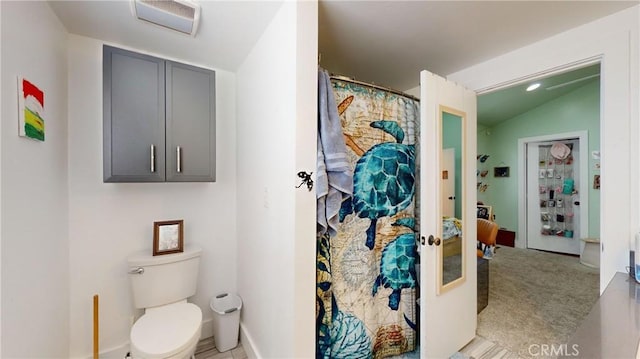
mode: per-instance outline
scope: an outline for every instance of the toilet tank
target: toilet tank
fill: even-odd
[[[183,300],[195,294],[196,290],[200,256],[202,252],[202,248],[190,247],[185,247],[184,252],[154,256],[148,251],[128,257],[129,273],[135,308],[147,308],[159,306]]]

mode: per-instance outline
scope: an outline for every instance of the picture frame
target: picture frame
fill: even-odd
[[[183,224],[184,220],[170,220],[166,221],[155,221],[154,224],[153,252],[153,256],[175,253],[179,253],[184,251]]]
[[[493,217],[492,206],[478,205],[477,206],[477,218],[487,219],[485,220],[493,221]]]
[[[504,166],[506,167],[494,167],[494,177],[509,177],[510,173],[510,167]]]
[[[45,141],[45,122],[44,103],[45,95],[44,91],[31,81],[18,75],[18,122],[19,136],[28,138],[39,141]]]

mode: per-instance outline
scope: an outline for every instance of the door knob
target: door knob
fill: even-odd
[[[428,237],[428,244],[431,245],[436,244],[434,245],[439,246],[441,242],[442,241],[438,238],[434,238],[433,234]]]
[[[450,200],[454,200],[455,198],[455,196],[451,196],[447,198]]]

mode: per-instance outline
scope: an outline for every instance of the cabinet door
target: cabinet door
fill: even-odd
[[[103,47],[103,150],[104,182],[156,182],[165,180],[165,85],[164,80],[165,62],[160,59],[107,46]]]
[[[213,71],[173,62],[166,61],[166,111],[167,167],[166,172],[168,181],[211,182],[215,181],[215,75]]]

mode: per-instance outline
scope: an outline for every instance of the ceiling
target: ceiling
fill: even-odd
[[[130,0],[104,1],[67,1],[49,0],[50,6],[69,32],[140,50],[205,66],[234,71],[238,68],[281,6],[283,1],[198,1],[202,9],[199,29],[196,36],[192,37],[135,19],[130,9]]]
[[[640,0],[630,1],[343,1],[319,0],[319,51],[321,55],[321,66],[336,74],[344,75],[363,81],[404,90],[417,87],[419,70],[426,69],[438,74],[446,75],[569,29],[640,3]],[[129,0],[89,1],[70,1],[50,0],[49,4],[69,32],[187,62],[234,72],[238,68],[281,6],[283,1],[198,1],[203,9],[199,32],[192,37],[138,20],[132,17]],[[521,86],[479,97],[479,121],[491,124],[539,105],[543,95],[555,97],[573,87],[568,86],[552,91],[540,91],[532,96],[523,97]],[[499,106],[495,105],[497,96],[509,96]],[[561,77],[558,81],[571,81]]]
[[[559,33],[638,4],[640,1],[341,1],[319,0],[319,51],[321,55],[321,66],[333,73],[347,76],[358,80],[402,90],[411,89],[419,85],[419,72],[424,69],[445,76]],[[549,90],[544,88],[599,74],[599,64],[586,68],[557,75],[541,81],[542,85],[537,91],[525,92],[528,83],[480,96],[478,100],[478,121],[480,125],[491,126],[516,116],[599,78],[595,77]]]
[[[636,1],[341,1],[319,0],[319,50],[321,54],[321,66],[333,73],[347,76],[359,80],[402,90],[408,90],[419,85],[419,71],[425,69],[444,76],[594,20],[640,3]]]
[[[568,72],[555,75],[547,78],[534,80],[508,88],[478,96],[477,109],[477,118],[479,124],[490,127],[496,124],[514,117],[588,84],[592,82],[600,80],[600,64],[596,64]],[[527,92],[526,89],[532,83],[540,83],[540,87],[533,91]]]

